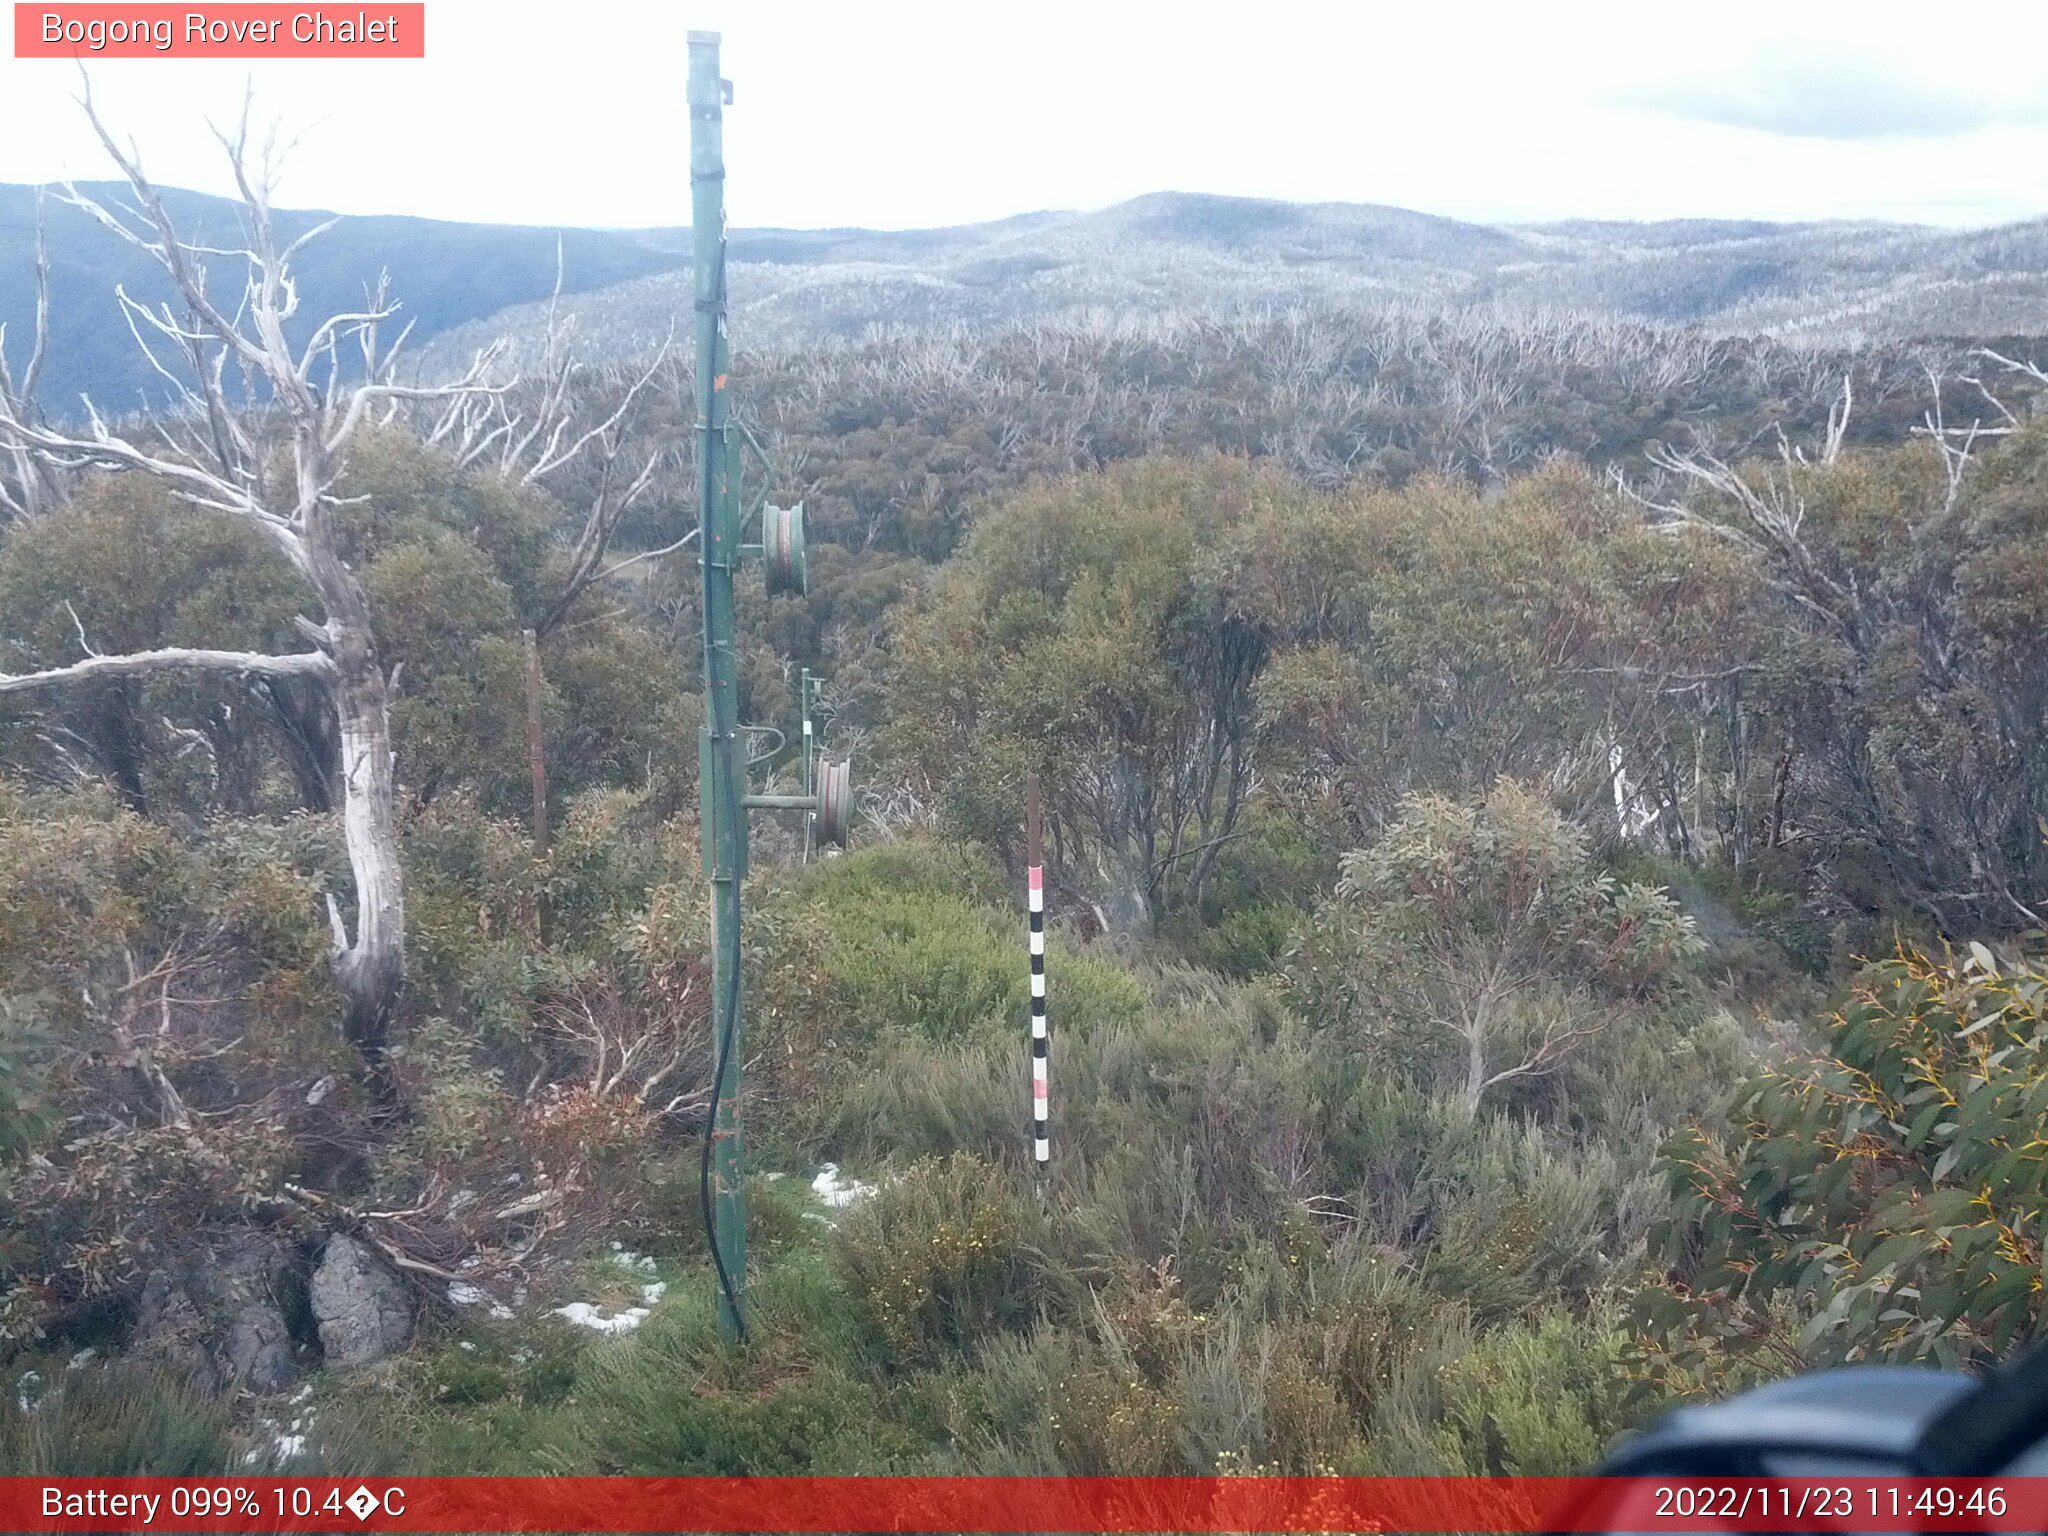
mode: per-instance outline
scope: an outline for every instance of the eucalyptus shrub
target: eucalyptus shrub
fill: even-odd
[[[1669,1282],[1645,1294],[1645,1317],[1651,1350],[1675,1368],[1709,1371],[1726,1355],[1761,1352],[1780,1365],[1816,1360],[1984,1363],[2042,1335],[2042,1211],[2048,1197],[2048,971],[1972,944],[1961,957],[1905,950],[1866,969],[1831,1022],[1823,1053],[1756,1071],[1740,1089],[1724,1128],[1691,1130],[1672,1141],[1662,1165],[1677,1212],[1659,1232],[1674,1268]]]

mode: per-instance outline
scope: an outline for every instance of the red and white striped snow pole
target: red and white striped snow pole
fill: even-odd
[[[1033,1155],[1039,1171],[1043,1174],[1049,1162],[1049,1042],[1046,1012],[1044,894],[1039,786],[1036,773],[1027,778],[1027,866],[1030,981]]]

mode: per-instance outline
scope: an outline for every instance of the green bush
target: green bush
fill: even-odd
[[[957,1152],[999,1161],[1023,1146],[1028,1130],[1028,1047],[1021,1029],[1014,1039],[937,1044],[909,1034],[892,1035],[865,1051],[859,1076],[835,1088],[807,1129],[814,1144],[837,1161],[869,1166],[890,1158],[943,1157]]]
[[[906,1030],[936,1042],[960,1042],[1023,1028],[1029,1005],[1022,902],[988,865],[955,849],[915,842],[882,846],[829,861],[800,885],[795,903],[818,924],[824,949],[805,961],[824,973],[808,976],[805,1005],[834,1019],[834,1039],[863,1043],[891,1030]],[[1143,993],[1120,967],[1089,957],[1055,940],[1047,962],[1049,995],[1064,1027],[1078,1030],[1130,1016],[1142,1006]]]
[[[466,1007],[482,1030],[517,1037],[529,1003],[519,964],[532,943],[539,873],[530,836],[516,824],[486,816],[469,793],[457,791],[439,798],[410,825],[402,849],[407,886],[408,980],[414,999],[428,1007]]]
[[[1459,802],[1437,794],[1411,794],[1375,843],[1344,856],[1336,893],[1314,915],[1288,977],[1304,1020],[1382,1068],[1425,1085],[1461,1091],[1469,1114],[1556,1071],[1617,1023],[1633,1024],[1643,1002],[1661,994],[1702,946],[1692,923],[1660,889],[1618,882],[1594,864],[1586,835],[1533,788],[1502,779],[1483,795]]]
[[[1264,1459],[1289,1475],[1332,1475],[1346,1456],[1357,1436],[1335,1381],[1310,1356],[1303,1341],[1290,1336],[1280,1343],[1264,1381]]]
[[[1432,1439],[1446,1474],[1481,1476],[1564,1476],[1593,1467],[1616,1438],[1639,1423],[1649,1401],[1630,1378],[1628,1335],[1621,1329],[1553,1314],[1531,1323],[1502,1328],[1481,1336],[1447,1371],[1442,1384],[1443,1418]]]
[[[737,1350],[721,1341],[716,1318],[715,1286],[704,1268],[693,1272],[634,1334],[591,1346],[572,1395],[578,1444],[592,1470],[625,1475],[760,1475],[877,1472],[910,1465],[919,1447],[894,1423],[875,1384],[854,1375],[862,1344],[856,1297],[849,1296],[838,1271],[814,1249],[765,1263],[751,1276],[747,1304],[750,1344]]]
[[[4,1201],[6,1169],[25,1154],[47,1127],[40,1091],[49,1045],[49,1037],[41,1022],[41,1003],[35,998],[0,996],[0,1201]],[[5,1252],[0,1250],[0,1265],[5,1263]]]
[[[82,992],[113,970],[123,953],[180,926],[195,895],[192,864],[172,832],[120,806],[112,796],[99,792],[29,795],[0,780],[0,974],[9,992],[46,994],[61,1018],[75,1022],[83,1006]]]
[[[862,847],[850,854],[825,861],[806,873],[806,894],[838,913],[853,912],[880,899],[923,894],[947,894],[978,906],[997,906],[1016,898],[1000,868],[987,855],[971,845],[920,838],[909,838]]]
[[[1628,1165],[1603,1143],[1585,1145],[1543,1124],[1491,1117],[1469,1120],[1460,1102],[1369,1079],[1359,1083],[1339,1117],[1333,1158],[1360,1235],[1414,1255],[1433,1288],[1491,1318],[1510,1316],[1562,1292],[1580,1298],[1602,1283],[1610,1254],[1621,1253],[1644,1236],[1639,1189],[1647,1169]]]
[[[1454,1357],[1469,1346],[1471,1325],[1468,1308],[1421,1285],[1395,1251],[1352,1240],[1333,1250],[1328,1263],[1306,1278],[1309,1288],[1303,1307],[1308,1359],[1330,1383],[1353,1423],[1363,1429],[1373,1424],[1397,1394],[1405,1371],[1419,1354],[1440,1350]]]
[[[991,916],[950,895],[902,893],[866,909],[835,913],[833,973],[843,994],[846,1026],[856,1035],[900,1026],[935,1041],[957,1042],[999,1028],[1023,1015],[1027,999],[1015,934],[1004,934]]]
[[[1013,1188],[1022,1169],[1006,1170],[964,1155],[913,1165],[840,1220],[835,1253],[840,1272],[891,1360],[907,1363],[927,1362],[949,1351],[968,1350],[994,1332],[1028,1326],[1038,1310],[1033,1251],[1042,1232],[1029,1202]]]
[[[1725,1131],[1690,1130],[1673,1139],[1662,1166],[1677,1211],[1659,1235],[1675,1281],[1644,1293],[1645,1318],[1653,1348],[1683,1369],[1709,1366],[1729,1350],[1763,1350],[1776,1359],[1927,1361],[1947,1365],[1988,1363],[2044,1335],[2039,1253],[2048,1174],[2041,1129],[2048,1101],[2048,970],[1971,945],[1963,956],[1902,952],[1865,970],[1831,1024],[1824,1053],[1760,1070],[1739,1090]]]
[[[1204,968],[1234,979],[1247,979],[1279,970],[1306,916],[1292,904],[1274,902],[1254,905],[1229,912],[1213,925],[1196,930],[1183,941],[1182,948],[1190,960]]]
[[[1058,1382],[1049,1419],[1061,1470],[1073,1476],[1160,1476],[1181,1470],[1181,1408],[1168,1394],[1109,1365],[1094,1365]]]
[[[458,1165],[501,1147],[516,1130],[517,1104],[505,1087],[500,1073],[482,1062],[472,1037],[444,1017],[424,1019],[391,1053],[400,1071],[413,1083],[410,1123],[387,1150],[388,1165],[409,1172]]]

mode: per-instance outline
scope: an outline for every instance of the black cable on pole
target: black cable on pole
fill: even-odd
[[[720,1035],[716,1056],[709,1112],[702,1141],[700,1168],[700,1205],[704,1229],[719,1284],[734,1317],[740,1343],[746,1342],[746,1324],[736,1289],[719,1249],[712,1193],[712,1161],[718,1114],[732,1035],[732,1020],[737,1007],[739,986],[738,946],[735,942],[730,962],[724,1021],[726,1026]],[[737,935],[740,900],[735,876],[734,906],[734,939]]]

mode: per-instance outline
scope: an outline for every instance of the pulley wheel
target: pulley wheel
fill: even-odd
[[[825,760],[818,765],[816,828],[821,839],[842,847],[848,843],[853,813],[850,778],[850,760]]]
[[[765,506],[762,513],[762,545],[766,562],[765,585],[770,594],[804,595],[808,590],[803,507],[800,503],[792,507]]]

